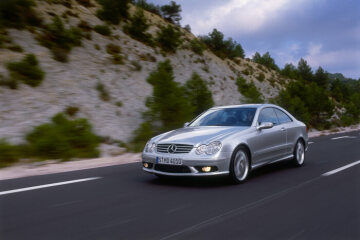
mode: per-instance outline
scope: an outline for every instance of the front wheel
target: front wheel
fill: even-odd
[[[296,144],[295,146],[294,153],[294,161],[295,166],[299,167],[303,165],[305,160],[305,148],[303,142],[299,140]]]
[[[250,163],[248,155],[246,150],[242,147],[240,147],[234,152],[230,165],[230,176],[235,183],[240,183],[244,182],[247,178],[249,173],[250,167],[249,168]]]

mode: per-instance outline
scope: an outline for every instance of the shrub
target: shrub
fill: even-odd
[[[171,1],[170,4],[161,6],[162,16],[163,14],[164,19],[172,23],[179,25],[180,20],[182,19],[180,13],[182,10],[181,11],[181,6],[177,4],[173,1]]]
[[[257,75],[257,79],[261,82],[263,82],[265,80],[265,76],[264,73],[260,72],[262,73],[260,73]]]
[[[33,26],[37,26],[41,24],[41,19],[37,15],[33,8],[35,4],[33,0],[0,0],[0,28],[1,25],[6,27],[22,29],[28,25]]]
[[[255,103],[262,103],[263,101],[262,95],[261,94],[258,90],[253,82],[247,83],[245,79],[241,77],[238,77],[236,81],[236,83],[238,87],[238,91],[245,97],[246,97],[248,102]]]
[[[128,16],[128,5],[130,1],[131,0],[98,0],[102,7],[102,9],[98,10],[97,15],[100,19],[104,20],[112,24],[117,24],[119,23],[121,19],[126,19]]]
[[[39,86],[41,83],[44,77],[44,73],[40,68],[38,65],[38,62],[34,54],[27,54],[21,61],[17,62],[11,62],[7,64],[7,68],[11,73],[11,78],[15,81],[20,80],[24,82],[24,83],[33,87]]]
[[[101,50],[101,48],[99,44],[94,44],[94,48],[97,50]]]
[[[147,29],[149,28],[149,24],[147,23],[147,19],[145,18],[143,10],[140,8],[138,8],[135,13],[131,18],[129,23],[128,24],[124,26],[124,31],[128,34],[133,38],[139,41],[149,45],[153,45],[153,43],[151,34],[146,33]]]
[[[124,64],[123,57],[123,56],[118,54],[114,54],[112,57],[112,63],[115,64]]]
[[[122,101],[118,101],[114,104],[117,106],[120,107],[124,106],[123,105]]]
[[[194,72],[189,80],[186,82],[184,87],[185,91],[185,95],[189,100],[191,104],[191,105],[195,107],[193,114],[193,116],[197,116],[198,115],[204,111],[212,107],[214,104],[211,91],[209,90],[205,81],[195,72]]]
[[[225,58],[234,59],[238,57],[243,58],[245,57],[244,51],[241,45],[235,41],[233,41],[230,37],[226,40],[224,40],[224,34],[216,29],[212,29],[214,30],[206,36],[201,36],[199,37],[207,46],[211,51],[219,57],[223,59]]]
[[[190,43],[190,49],[195,53],[201,56],[203,55],[203,51],[205,50],[206,46],[201,42],[195,38],[196,39],[191,40]]]
[[[110,96],[107,89],[106,89],[105,85],[99,82],[98,82],[96,86],[96,90],[99,92],[100,96],[100,98],[104,101],[108,101],[110,100]]]
[[[40,43],[51,50],[53,54],[55,60],[62,62],[66,62],[68,53],[71,51],[72,47],[81,45],[82,34],[80,28],[73,27],[66,29],[60,17],[56,16],[51,24],[46,25],[42,33],[37,38]]]
[[[163,51],[168,52],[175,53],[177,49],[180,44],[180,39],[181,33],[175,29],[169,24],[167,27],[160,27],[160,31],[157,33],[157,37],[156,39],[159,45]]]
[[[98,138],[92,131],[92,127],[86,119],[82,119],[68,120],[63,114],[59,113],[52,118],[52,122],[35,127],[34,130],[27,134],[26,137],[31,155],[44,159],[60,159],[67,160],[71,158],[86,158],[97,157],[99,154],[98,150],[96,149],[99,143]]]
[[[159,63],[156,70],[150,73],[149,77],[147,78],[147,82],[153,86],[153,91],[152,96],[147,99],[146,104],[148,110],[144,114],[145,121],[134,133],[134,137],[131,145],[143,147],[146,141],[152,136],[161,132],[180,127],[187,121],[189,121],[193,116],[194,108],[191,104],[188,98],[184,97],[184,88],[174,81],[173,69],[169,60]]]
[[[12,145],[8,143],[4,140],[0,139],[0,167],[4,167],[19,160],[19,153],[17,147]]]
[[[78,3],[86,7],[94,7],[94,6],[90,0],[76,0]]]
[[[95,31],[100,34],[106,36],[110,36],[112,33],[110,28],[106,25],[98,25],[94,26],[94,31]]]
[[[12,51],[19,52],[23,52],[23,48],[19,45],[14,44],[10,45],[7,47],[7,48]]]
[[[107,53],[112,55],[121,53],[121,48],[117,45],[111,43],[106,45],[106,49]]]
[[[258,52],[256,52],[253,57],[252,60],[257,63],[267,67],[274,70],[279,71],[280,71],[279,67],[275,64],[275,60],[270,56],[269,52],[267,52],[261,56]]]
[[[77,27],[81,29],[83,31],[88,32],[92,31],[92,29],[91,25],[87,22],[83,20],[82,20],[78,23]]]
[[[135,71],[141,71],[142,67],[138,61],[132,60],[134,61],[131,61],[132,66],[133,66]]]
[[[0,74],[0,86],[6,86],[10,88],[11,89],[17,89],[18,87],[18,83],[16,79],[15,78],[11,78],[11,77],[7,79],[8,78],[6,78]]]
[[[141,8],[147,11],[155,14],[159,16],[161,16],[161,12],[160,7],[159,5],[156,5],[152,3],[149,3],[145,0],[138,0],[134,1],[134,3],[136,6]]]
[[[330,99],[328,94],[325,89],[321,88],[317,84],[313,83],[309,84],[302,81],[294,81],[290,82],[285,90],[280,91],[279,95],[276,100],[278,104],[286,108],[298,118],[311,126],[318,127],[323,127],[328,121],[333,113],[334,106]]]
[[[78,113],[80,109],[78,107],[74,106],[68,106],[65,110],[65,112],[68,116],[73,117]]]

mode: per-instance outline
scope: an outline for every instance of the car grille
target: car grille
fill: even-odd
[[[194,145],[180,144],[157,144],[157,152],[164,153],[172,153],[177,154],[184,153],[188,153],[192,150],[193,146]],[[169,152],[168,150],[171,145],[175,145],[176,149],[174,152]]]
[[[174,173],[191,173],[189,167],[185,166],[171,165],[161,164],[155,164],[155,170],[163,172]]]

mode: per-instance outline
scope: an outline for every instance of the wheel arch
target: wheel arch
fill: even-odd
[[[248,155],[249,159],[249,167],[251,170],[252,162],[252,155],[250,149],[248,145],[244,143],[241,143],[239,144],[235,147],[230,159],[231,161],[235,156],[236,151],[240,148],[244,148],[246,151]],[[230,169],[230,166],[231,162],[230,160],[229,169]]]

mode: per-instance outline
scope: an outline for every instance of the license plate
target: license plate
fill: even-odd
[[[159,164],[178,165],[182,165],[182,159],[177,158],[161,157],[157,157],[156,159],[156,163]]]

